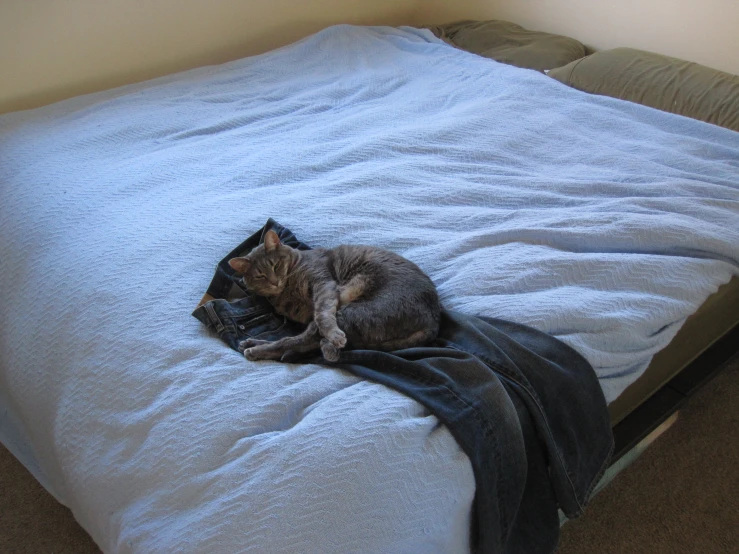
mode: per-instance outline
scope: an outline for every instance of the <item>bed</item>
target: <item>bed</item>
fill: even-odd
[[[190,315],[208,285],[215,263],[272,216],[311,244],[368,243],[392,249],[413,260],[434,279],[446,308],[515,321],[549,333],[580,352],[593,365],[616,424],[735,323],[739,264],[739,133],[708,123],[568,87],[541,72],[513,67],[450,46],[427,29],[335,26],[277,51],[0,117],[0,293],[0,439],[59,501],[66,504],[104,552],[469,552],[470,506],[476,488],[469,461],[437,419],[420,405],[388,388],[315,364],[250,363],[227,348]],[[689,326],[704,331],[689,344],[673,339]],[[670,347],[675,357],[658,370],[649,364]],[[699,322],[719,322],[711,330]]]

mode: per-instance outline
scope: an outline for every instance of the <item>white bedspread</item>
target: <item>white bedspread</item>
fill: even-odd
[[[739,271],[739,133],[613,99],[582,94],[540,74],[499,64],[456,50],[421,30],[338,26],[274,52],[0,118],[0,437],[73,512],[105,552],[465,553],[474,480],[469,463],[444,427],[416,403],[391,390],[321,366],[249,363],[212,336],[189,314],[207,287],[217,260],[272,216],[313,247],[362,242],[390,248],[417,262],[435,280],[447,308],[522,322],[554,334],[580,351],[595,367],[609,401],[633,381],[704,299]]]

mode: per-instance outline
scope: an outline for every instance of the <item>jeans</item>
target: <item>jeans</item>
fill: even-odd
[[[559,538],[558,507],[570,518],[580,515],[593,489],[606,468],[613,449],[613,439],[605,399],[591,365],[573,349],[549,335],[523,325],[497,319],[472,316],[443,309],[439,337],[430,345],[392,352],[344,349],[337,363],[327,363],[320,355],[308,354],[301,361],[340,368],[395,389],[421,403],[447,427],[470,460],[476,481],[471,538],[472,552],[537,554],[554,552]],[[288,230],[270,219],[265,227],[246,240],[219,263],[207,295],[193,314],[235,350],[241,340],[251,337],[273,340],[299,333],[305,328],[274,313],[268,301],[245,293],[227,262],[232,257],[243,255],[257,245],[266,230],[274,229],[285,244],[306,249]]]

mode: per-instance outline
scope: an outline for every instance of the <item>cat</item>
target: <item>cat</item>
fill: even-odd
[[[320,349],[325,359],[333,362],[338,361],[341,349],[348,345],[354,348],[390,351],[424,345],[438,336],[441,307],[437,291],[431,279],[414,263],[393,252],[372,246],[344,245],[331,249],[298,250],[281,243],[278,234],[271,229],[265,233],[264,242],[246,256],[229,259],[229,265],[240,274],[247,290],[268,299],[277,313],[307,326],[303,334],[274,341],[248,339],[239,343],[239,349],[248,360],[285,359],[293,355]]]

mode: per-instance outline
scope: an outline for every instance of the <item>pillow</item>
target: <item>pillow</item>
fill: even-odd
[[[426,26],[438,37],[459,48],[494,60],[519,67],[541,71],[558,67],[583,57],[586,53],[584,45],[578,41],[568,37],[541,32],[527,30],[516,24],[500,20],[472,21],[467,20],[443,25]]]
[[[611,50],[601,51],[548,72],[550,76],[565,84],[586,92],[609,96],[626,100],[711,123],[734,130],[739,132],[739,77],[695,63],[654,53],[628,48],[617,48]]]

